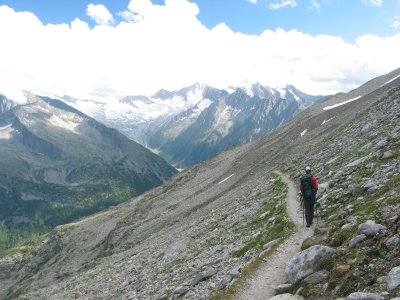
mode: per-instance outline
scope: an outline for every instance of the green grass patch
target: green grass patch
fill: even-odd
[[[225,290],[219,292],[211,296],[209,300],[229,300],[233,299],[244,285],[249,277],[259,268],[263,261],[265,259],[272,255],[275,251],[280,245],[280,244],[284,242],[285,238],[283,238],[266,253],[262,256],[257,258],[251,263],[243,270],[240,277],[235,281],[231,287]]]

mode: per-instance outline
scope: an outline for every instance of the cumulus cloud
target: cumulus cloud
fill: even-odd
[[[112,24],[114,20],[112,15],[109,11],[104,5],[100,4],[97,5],[93,4],[89,4],[87,8],[87,15],[92,19],[98,24],[103,25],[107,25]]]
[[[257,4],[258,1],[256,0],[246,0],[249,2],[255,4]]]
[[[278,9],[290,7],[297,7],[297,0],[279,0],[281,1],[276,1],[267,3],[266,6],[267,8],[272,9]]]
[[[379,7],[382,6],[383,2],[383,0],[362,0],[363,3],[367,5],[375,7]]]
[[[166,0],[164,5],[154,5],[148,0],[132,0],[124,13],[125,20],[107,26],[98,25],[93,28],[79,18],[68,24],[43,24],[33,13],[17,12],[6,6],[0,6],[0,93],[21,97],[21,91],[25,90],[44,95],[68,95],[81,98],[108,99],[141,94],[151,95],[161,88],[173,90],[198,82],[204,82],[216,87],[222,88],[233,85],[240,85],[245,81],[258,82],[274,87],[291,83],[305,92],[315,94],[328,94],[352,89],[366,81],[400,66],[400,34],[389,37],[382,37],[370,35],[359,37],[355,43],[348,43],[337,37],[320,35],[312,36],[295,30],[287,31],[282,29],[268,30],[259,35],[248,35],[232,31],[228,26],[222,23],[210,29],[204,26],[198,19],[199,9],[197,5],[186,0]]]

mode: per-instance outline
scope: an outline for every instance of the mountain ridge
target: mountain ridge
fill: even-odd
[[[73,100],[69,96],[63,99],[68,102],[103,122],[121,130],[134,140],[157,152],[175,166],[186,167],[208,160],[220,152],[264,136],[268,131],[282,124],[293,117],[297,113],[313,103],[322,99],[327,96],[314,96],[308,95],[289,85],[278,89],[271,88],[258,83],[242,87],[232,87],[228,90],[214,88],[205,84],[198,83],[173,92],[161,90],[151,97],[143,96],[127,96],[115,105]],[[122,104],[126,106],[117,106]]]
[[[114,129],[103,125],[59,100],[34,96],[27,104],[14,106],[0,114],[0,140],[1,164],[0,177],[4,179],[0,184],[0,215],[1,219],[0,228],[6,233],[0,240],[1,247],[8,243],[13,246],[18,240],[12,240],[18,236],[24,237],[30,233],[42,232],[62,223],[120,202],[160,184],[176,173],[175,169],[168,165],[165,161],[138,144],[133,142]],[[24,220],[23,224],[14,220]]]

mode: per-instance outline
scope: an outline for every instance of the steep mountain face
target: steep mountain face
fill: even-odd
[[[9,110],[13,107],[16,106],[16,105],[17,104],[10,100],[6,97],[2,95],[0,95],[0,113],[2,113]]]
[[[294,228],[285,212],[286,187],[273,170],[290,173],[297,182],[305,164],[310,164],[321,185],[319,195],[320,209],[328,229],[318,242],[334,247],[335,257],[331,261],[317,267],[316,272],[325,267],[324,277],[317,283],[299,283],[304,287],[300,292],[310,299],[332,299],[363,291],[378,292],[388,298],[400,296],[400,290],[390,269],[399,266],[399,245],[388,240],[395,240],[399,224],[399,177],[400,155],[399,148],[400,69],[373,80],[347,94],[339,94],[309,108],[281,127],[273,130],[264,138],[220,154],[212,160],[183,171],[163,185],[125,203],[81,221],[59,227],[37,243],[13,250],[0,256],[0,295],[14,299],[70,298],[105,299],[172,299],[180,297],[187,299],[207,298],[240,283],[237,279],[246,268],[253,268],[290,235]],[[358,226],[370,219],[386,226],[386,230],[364,241],[359,247],[349,248],[348,243],[358,232]],[[348,273],[339,273],[336,263],[349,265]]]
[[[64,223],[128,199],[161,184],[177,172],[162,159],[118,132],[101,124],[61,101],[43,97],[32,97],[30,103],[9,109],[0,115],[0,222],[3,233],[0,239],[2,247],[15,243],[17,237],[23,237],[33,232],[42,232]]]
[[[322,99],[322,96],[313,96],[303,93],[292,86],[287,86],[279,90],[258,84],[254,84],[246,88],[233,88],[229,91],[217,89],[206,85],[195,84],[195,85],[173,92],[161,90],[150,98],[143,96],[130,96],[123,99],[117,104],[110,105],[97,103],[89,101],[80,101],[65,97],[64,100],[97,119],[123,131],[134,140],[155,150],[168,161],[179,167],[187,167],[211,158],[220,152],[259,138],[263,136],[268,132],[291,119],[294,115],[308,106]]]

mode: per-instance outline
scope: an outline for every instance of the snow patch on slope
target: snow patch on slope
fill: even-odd
[[[12,126],[12,124],[8,124],[8,125],[1,127],[0,128],[0,139],[10,139],[14,130],[11,126]]]
[[[381,87],[390,83],[399,78],[400,78],[400,75],[399,75],[395,77],[381,85]]]
[[[64,116],[60,117],[56,115],[52,115],[49,121],[51,124],[57,127],[65,129],[69,131],[76,132],[76,128],[79,124],[80,122],[77,120],[72,120],[67,117],[69,116]]]
[[[352,102],[361,98],[363,96],[359,96],[354,98],[353,98],[333,105],[324,107],[323,109],[324,111],[332,109],[346,104]]]
[[[327,120],[324,120],[321,125],[323,125],[328,122],[332,120],[333,119],[335,118],[333,117]]]
[[[233,176],[235,175],[233,174],[229,176],[217,183],[220,184],[221,184],[229,179]]]

